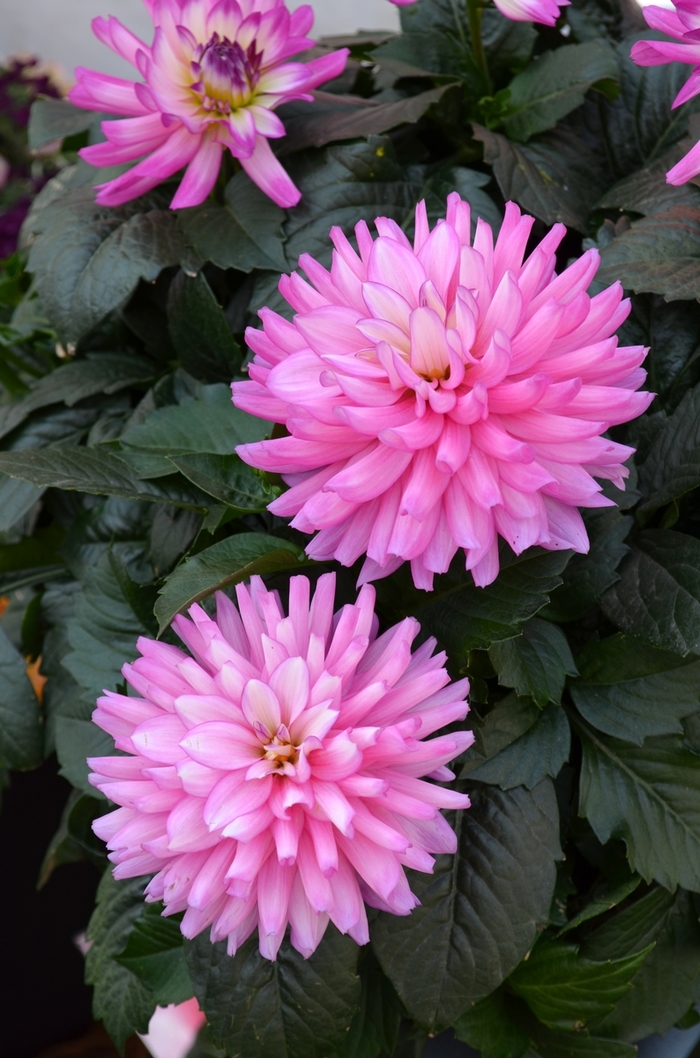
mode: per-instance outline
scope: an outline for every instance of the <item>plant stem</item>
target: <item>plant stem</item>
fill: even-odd
[[[492,93],[492,86],[482,35],[482,15],[483,7],[482,0],[467,0],[467,13],[471,39],[471,46],[475,64],[485,80],[488,94]]]

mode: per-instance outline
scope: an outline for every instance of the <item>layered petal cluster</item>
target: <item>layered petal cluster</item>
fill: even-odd
[[[569,5],[572,0],[494,0],[495,5],[504,16],[514,21],[532,21],[551,26],[555,25],[560,13],[560,8]],[[407,6],[413,4],[417,0],[391,0],[396,6]]]
[[[307,958],[318,945],[330,920],[362,945],[369,940],[365,904],[406,916],[418,902],[408,886],[404,866],[430,873],[434,863],[431,853],[455,852],[457,838],[439,808],[467,808],[469,797],[435,784],[455,777],[445,765],[474,741],[470,730],[429,738],[434,732],[467,716],[467,679],[450,685],[443,654],[433,655],[435,640],[410,650],[420,625],[410,617],[378,637],[373,588],[364,586],[355,604],[334,612],[335,575],[321,576],[312,599],[307,577],[291,579],[288,617],[276,593],[267,591],[259,577],[237,588],[238,610],[227,596],[218,594],[215,620],[196,604],[174,626],[193,656],[172,645],[141,638],[138,645],[142,656],[122,672],[139,697],[106,692],[92,718],[126,755],[90,759],[90,781],[121,808],[95,821],[94,831],[107,842],[116,879],[157,872],[146,888],[148,901],[165,901],[165,915],[185,911],[181,929],[190,938],[210,927],[212,943],[227,938],[230,955],[258,927],[260,953],[274,960],[289,922],[293,946]]]
[[[248,329],[247,342],[256,355],[248,381],[233,384],[233,401],[245,411],[285,425],[290,435],[239,447],[238,452],[250,465],[281,474],[291,488],[269,507],[302,532],[320,531],[306,548],[311,557],[350,565],[366,553],[361,582],[383,577],[410,559],[415,585],[430,591],[434,573],[445,572],[459,547],[478,586],[492,582],[498,573],[498,534],[518,553],[532,545],[585,552],[589,544],[578,507],[609,506],[595,477],[609,479],[622,489],[632,449],[601,436],[610,427],[640,415],[653,395],[635,392],[644,380],[644,347],[619,348],[614,333],[630,311],[618,283],[591,298],[587,292],[600,260],[594,248],[557,276],[554,253],[566,230],[557,224],[523,262],[533,221],[510,202],[496,243],[490,226],[479,219],[472,245],[470,207],[455,193],[448,198],[447,218],[430,231],[424,202],[417,207],[414,244],[393,220],[379,217],[374,241],[364,221],[355,228],[359,255],[337,227],[330,232],[335,248],[330,272],[307,254],[299,262],[311,283],[296,274],[281,277],[280,291],[297,313],[292,324],[268,309],[261,310],[263,330]]]
[[[142,80],[133,82],[77,67],[77,83],[68,96],[76,106],[123,116],[125,120],[103,122],[106,142],[82,149],[81,156],[94,166],[111,166],[142,159],[126,173],[98,187],[97,202],[117,206],[148,191],[186,166],[185,173],[171,204],[172,209],[201,204],[215,184],[224,149],[237,158],[250,177],[275,203],[286,208],[299,202],[300,193],[273,153],[268,140],[285,136],[284,126],[274,111],[284,101],[313,98],[308,92],[343,71],[348,53],[346,48],[302,64],[287,60],[314,45],[307,35],[313,23],[313,9],[306,4],[289,13],[283,0],[144,0],[155,26],[151,47],[136,37],[114,17],[93,19],[93,31],[102,42],[135,66]]]
[[[660,31],[676,39],[672,41],[649,40],[636,42],[631,49],[631,57],[639,66],[652,66],[681,61],[694,67],[687,81],[674,100],[673,109],[679,106],[700,92],[700,5],[697,0],[676,0],[672,9],[652,5],[642,9],[645,19],[650,28]],[[700,141],[667,174],[667,182],[674,185],[681,185],[700,173]]]

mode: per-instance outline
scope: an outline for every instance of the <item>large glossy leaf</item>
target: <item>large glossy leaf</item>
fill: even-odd
[[[142,916],[135,921],[123,951],[115,956],[115,960],[134,974],[152,991],[158,1004],[164,1006],[185,1002],[193,996],[193,990],[185,959],[184,942],[179,923],[175,918],[161,918],[162,904],[147,906]]]
[[[226,185],[224,206],[208,199],[202,205],[177,211],[177,224],[186,241],[203,260],[209,261],[223,269],[233,268],[246,273],[258,268],[282,271],[287,267],[281,232],[285,213],[241,171]]]
[[[511,139],[525,141],[535,134],[551,128],[564,116],[583,103],[585,94],[596,82],[617,77],[617,66],[613,49],[600,39],[580,44],[571,44],[540,55],[511,81],[504,122],[506,133]]]
[[[481,762],[475,746],[470,751],[462,771],[462,777],[497,785],[506,790],[522,785],[532,789],[546,776],[556,777],[569,756],[570,748],[570,728],[565,714],[559,706],[551,704],[542,711],[528,729],[497,752],[490,752]],[[494,729],[499,720],[489,723],[494,713],[505,713],[513,703],[510,695],[489,714],[482,737],[482,744],[486,747],[497,742]],[[500,724],[499,736],[508,722],[502,719]]]
[[[665,422],[640,468],[639,477],[640,486],[647,498],[641,508],[642,511],[652,511],[681,497],[700,485],[700,387],[696,386],[687,392],[674,412]]]
[[[143,913],[145,906],[143,899],[144,878],[115,882],[109,870],[104,873],[98,889],[97,904],[87,930],[87,937],[92,943],[86,958],[86,981],[94,986],[93,1005],[94,1016],[104,1021],[105,1027],[121,1053],[127,1039],[135,1032],[145,1033],[156,1004],[155,996],[135,975],[112,958],[123,949],[134,923]]]
[[[631,990],[633,977],[651,951],[649,946],[629,955],[603,961],[594,961],[579,954],[577,946],[543,937],[529,956],[509,978],[509,986],[527,1002],[540,1021],[554,1030],[576,1030],[601,1020]]]
[[[472,798],[472,809],[460,814],[457,821],[459,848],[456,856],[439,856],[433,876],[411,873],[411,887],[422,902],[407,919],[381,914],[371,930],[376,953],[411,1016],[425,1026],[436,1030],[449,1025],[471,1005],[491,992],[515,967],[534,942],[537,932],[547,919],[555,878],[555,860],[560,857],[556,800],[551,782],[545,779],[530,792],[523,787],[507,792],[476,784],[467,787]]]
[[[454,1026],[455,1036],[479,1051],[482,1058],[522,1058],[528,1050],[530,1041],[527,1033],[512,1015],[513,1000],[500,989],[477,1003],[469,1010],[457,1019]]]
[[[536,617],[526,623],[520,636],[492,645],[488,653],[502,686],[511,687],[520,695],[532,697],[539,706],[543,707],[549,702],[561,703],[561,696],[567,676],[576,676],[577,670],[566,637],[557,626]]]
[[[637,952],[653,942],[653,949],[633,979],[633,990],[619,1002],[614,1011],[604,1019],[598,1029],[601,1033],[632,1041],[636,1041],[654,1033],[663,1034],[688,1010],[697,994],[697,979],[700,972],[700,926],[698,922],[697,899],[680,890],[675,896],[657,887],[600,926],[585,939],[582,949],[583,954],[592,959],[616,958]]]
[[[453,663],[465,661],[468,650],[490,647],[492,643],[514,638],[521,634],[524,623],[537,613],[548,600],[548,596],[560,583],[560,575],[570,556],[570,552],[541,552],[531,550],[518,557],[509,555],[496,581],[485,588],[476,588],[469,574],[463,575],[461,586],[453,587],[448,577],[436,584],[436,591],[423,606],[418,598],[416,614],[422,625],[435,635],[446,648]]]
[[[607,616],[622,630],[654,646],[683,656],[700,650],[700,542],[693,537],[670,530],[655,529],[644,531],[637,536],[633,549],[620,568],[620,580],[602,598],[601,605]]]
[[[225,942],[212,945],[206,932],[185,945],[188,966],[197,999],[207,1014],[210,1034],[214,1042],[229,1054],[254,1055],[258,1058],[325,1058],[345,1036],[360,1000],[360,979],[356,972],[359,951],[355,942],[330,926],[323,940],[311,958],[305,960],[285,941],[275,963],[265,960],[258,952],[256,935],[245,943],[233,958],[227,955]]]
[[[681,736],[673,735],[647,739],[641,747],[602,735],[576,720],[576,727],[583,746],[583,757],[580,788],[580,813],[589,820],[598,838],[604,843],[615,837],[625,840],[630,866],[648,881],[655,880],[668,888],[680,885],[688,889],[700,891],[700,759],[685,748]]]
[[[484,144],[484,161],[493,167],[494,174],[505,198],[515,200],[527,211],[549,224],[561,221],[581,232],[587,232],[589,211],[605,189],[605,179],[597,158],[574,132],[563,127],[526,144],[516,144],[502,135],[478,125],[474,125],[474,137]]]
[[[572,683],[570,689],[576,706],[589,723],[604,733],[640,745],[648,736],[683,733],[682,718],[700,710],[700,661],[683,664],[676,655],[654,649],[622,634],[591,644],[580,661],[581,678]]]
[[[234,454],[220,455],[205,453],[191,453],[177,457],[171,457],[175,466],[189,480],[203,491],[242,513],[258,512],[264,510],[279,494],[281,490],[277,487],[272,485]]]
[[[36,99],[31,108],[28,127],[28,147],[33,151],[59,140],[75,135],[90,128],[97,116],[94,112],[75,107],[66,99],[46,98]]]
[[[653,214],[633,223],[630,229],[615,238],[602,250],[601,263],[597,278],[602,284],[620,280],[626,288],[638,292],[651,292],[663,295],[667,301],[700,297],[700,210],[699,206],[675,205],[663,212]]]
[[[219,382],[228,381],[241,370],[242,352],[230,329],[223,311],[219,305],[203,272],[191,277],[181,270],[169,286],[167,307],[169,335],[180,359],[181,366],[195,377],[205,382]]]
[[[155,610],[162,631],[177,613],[223,588],[240,582],[255,574],[262,574],[296,568],[304,559],[303,549],[285,539],[258,533],[242,533],[230,537],[185,560],[168,579],[160,591]]]
[[[2,628],[0,628],[0,763],[8,769],[29,769],[42,763],[43,738],[38,699],[26,673],[26,662],[10,641]]]

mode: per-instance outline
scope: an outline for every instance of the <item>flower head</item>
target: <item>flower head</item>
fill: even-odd
[[[366,552],[361,582],[385,576],[410,559],[415,585],[430,590],[434,573],[446,572],[458,548],[463,547],[476,584],[488,585],[498,575],[498,533],[518,554],[531,545],[587,551],[588,538],[577,507],[609,506],[593,476],[610,479],[622,488],[631,449],[601,436],[608,428],[641,414],[653,395],[634,392],[644,381],[644,347],[618,348],[614,332],[630,312],[619,283],[590,298],[587,292],[600,258],[593,248],[557,277],[554,253],[567,229],[557,224],[522,263],[533,220],[510,203],[496,244],[490,226],[479,219],[471,246],[469,206],[455,193],[448,198],[447,218],[430,231],[424,203],[417,207],[414,245],[393,220],[378,218],[376,241],[363,221],[356,228],[359,256],[337,227],[330,232],[335,248],[330,273],[307,254],[299,260],[312,285],[296,274],[281,277],[280,291],[297,312],[293,324],[263,308],[263,330],[248,329],[247,341],[256,354],[249,381],[233,384],[234,402],[246,411],[285,425],[290,435],[239,447],[238,452],[252,466],[280,473],[292,487],[269,507],[304,532],[320,531],[306,549],[311,557],[350,565]]]
[[[348,53],[346,48],[303,64],[286,61],[315,43],[306,36],[313,23],[313,9],[307,4],[290,13],[282,0],[144,0],[154,21],[155,31],[152,47],[139,40],[114,17],[93,19],[95,36],[136,67],[143,81],[133,82],[78,68],[69,99],[77,106],[124,115],[126,121],[105,121],[102,126],[107,142],[85,148],[79,153],[90,165],[109,166],[143,158],[127,172],[99,187],[97,202],[115,206],[145,193],[186,165],[186,171],[170,207],[175,208],[198,205],[209,195],[218,175],[223,149],[229,149],[252,179],[275,202],[284,208],[297,204],[301,195],[271,150],[268,139],[285,136],[284,126],[274,111],[283,101],[312,98],[308,91],[342,72]]]
[[[170,645],[140,638],[140,657],[122,673],[141,698],[106,692],[92,718],[128,756],[91,758],[91,782],[122,807],[96,821],[94,831],[108,843],[117,879],[157,872],[145,890],[150,901],[164,900],[167,915],[185,910],[181,931],[191,938],[210,926],[212,942],[227,938],[230,955],[258,927],[261,954],[274,960],[289,921],[293,946],[308,958],[318,945],[330,920],[362,945],[369,939],[364,903],[403,916],[418,904],[408,885],[403,866],[429,872],[433,867],[432,853],[455,852],[457,838],[438,808],[468,808],[468,797],[421,779],[449,780],[455,776],[444,766],[474,741],[470,730],[428,739],[435,731],[466,716],[467,679],[450,686],[443,653],[433,656],[434,639],[410,653],[419,625],[410,617],[378,637],[373,588],[363,587],[356,602],[333,614],[335,577],[321,576],[312,601],[307,577],[292,578],[287,617],[275,592],[268,592],[259,578],[237,588],[238,610],[226,595],[218,594],[215,620],[196,604],[174,624],[193,657]]]
[[[558,19],[561,7],[570,5],[571,0],[494,0],[495,5],[504,16],[513,21],[531,21],[553,26]],[[391,0],[396,6],[411,6],[417,0]]]
[[[700,7],[697,0],[675,0],[674,9],[648,5],[643,10],[644,17],[651,28],[668,34],[679,42],[650,40],[636,42],[631,49],[631,57],[640,66],[662,65],[671,62],[682,62],[694,67],[687,81],[674,100],[673,109],[700,93]],[[700,173],[700,141],[667,174],[667,182],[674,185],[681,185]]]

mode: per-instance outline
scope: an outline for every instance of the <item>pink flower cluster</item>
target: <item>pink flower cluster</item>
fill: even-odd
[[[603,436],[610,426],[630,420],[646,409],[653,395],[635,392],[645,379],[643,346],[620,348],[614,333],[630,312],[619,283],[592,297],[586,293],[600,263],[597,250],[590,250],[558,276],[554,254],[566,231],[557,224],[524,260],[533,220],[509,202],[498,239],[481,219],[472,244],[470,206],[455,193],[448,198],[447,218],[430,231],[424,202],[417,207],[414,244],[392,219],[377,218],[375,240],[364,221],[356,225],[357,253],[338,227],[330,233],[335,248],[330,273],[306,253],[298,260],[310,283],[296,273],[281,278],[280,291],[297,313],[292,324],[268,309],[261,310],[263,330],[248,329],[247,342],[256,355],[247,381],[233,384],[234,403],[245,411],[285,425],[290,435],[239,447],[240,457],[255,467],[281,474],[291,488],[269,507],[305,534],[320,530],[306,549],[310,557],[350,565],[366,553],[361,582],[386,576],[409,560],[416,586],[430,591],[435,573],[445,572],[459,547],[466,551],[466,565],[479,586],[493,582],[499,570],[498,534],[518,553],[533,545],[587,552],[588,537],[577,507],[611,506],[594,477],[609,479],[622,489],[628,472],[622,464],[634,451]]]
[[[674,109],[700,93],[700,5],[697,0],[675,0],[674,10],[657,6],[648,6],[643,9],[644,17],[651,28],[666,33],[678,42],[649,40],[636,42],[631,49],[631,57],[639,66],[652,66],[675,62],[690,64],[694,67],[687,81],[674,100]],[[700,173],[700,141],[667,174],[667,182],[674,185],[681,185]]]
[[[291,579],[288,617],[276,593],[267,591],[259,577],[237,588],[238,610],[224,594],[218,594],[216,620],[196,604],[174,624],[192,656],[173,646],[143,638],[137,643],[142,656],[122,671],[140,698],[106,692],[92,718],[127,755],[91,759],[91,782],[121,808],[96,820],[94,831],[107,842],[116,879],[157,872],[146,888],[148,901],[164,900],[167,914],[185,911],[181,932],[191,938],[210,926],[212,942],[227,939],[231,955],[257,927],[261,954],[274,960],[289,922],[292,945],[307,958],[317,947],[330,921],[362,945],[369,940],[365,904],[406,916],[418,902],[408,886],[404,866],[430,873],[434,863],[431,853],[455,852],[456,836],[438,809],[469,807],[469,797],[435,784],[455,778],[445,765],[474,741],[470,730],[427,739],[434,732],[467,716],[467,679],[452,685],[432,639],[410,651],[420,625],[410,617],[378,637],[373,588],[363,587],[356,602],[334,613],[335,576],[321,576],[312,600],[307,577]]]
[[[228,149],[252,179],[276,203],[286,208],[299,202],[300,193],[272,151],[268,140],[285,136],[284,126],[274,111],[283,101],[312,98],[310,90],[343,72],[348,52],[346,48],[302,64],[286,61],[315,43],[306,36],[313,24],[313,9],[305,4],[290,14],[282,0],[144,0],[156,26],[152,47],[137,38],[115,18],[93,20],[93,30],[101,41],[136,67],[143,81],[133,82],[80,68],[76,70],[77,84],[68,95],[74,105],[124,116],[126,120],[103,122],[106,142],[82,149],[81,156],[94,166],[112,166],[142,158],[132,169],[99,187],[97,202],[117,206],[148,191],[186,166],[185,174],[172,201],[172,209],[201,204],[215,184],[224,150]]]
[[[555,25],[560,13],[560,8],[569,5],[572,0],[493,0],[502,15],[514,21],[532,21],[551,26]],[[396,6],[408,6],[414,4],[417,0],[391,0]]]

